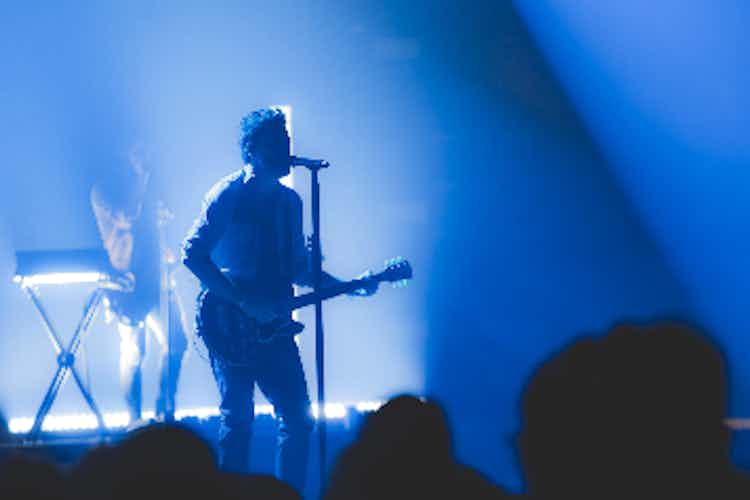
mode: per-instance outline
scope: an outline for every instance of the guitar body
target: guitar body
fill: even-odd
[[[279,316],[267,323],[262,323],[249,316],[236,305],[208,291],[204,291],[199,295],[196,322],[196,333],[203,341],[212,356],[219,358],[230,364],[245,365],[251,363],[259,345],[269,343],[284,338],[292,337],[302,332],[304,325],[291,319],[291,315]]]
[[[274,293],[271,289],[258,289],[246,288],[249,297],[257,297],[258,308],[266,313],[257,316],[271,319],[261,322],[235,304],[205,290],[199,294],[196,323],[197,335],[201,338],[212,356],[223,360],[231,364],[244,365],[250,364],[260,345],[292,337],[302,332],[304,325],[291,319],[291,311],[311,305],[320,300],[325,300],[366,288],[373,283],[388,282],[403,286],[412,276],[412,270],[408,261],[398,258],[387,261],[387,266],[382,272],[346,282],[341,282],[318,291],[294,297],[291,294],[291,288]]]

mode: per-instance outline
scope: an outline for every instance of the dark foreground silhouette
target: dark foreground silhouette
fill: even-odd
[[[603,336],[579,339],[541,365],[531,377],[522,398],[523,425],[516,444],[526,480],[528,498],[544,500],[573,499],[750,499],[750,481],[729,462],[730,433],[724,423],[727,403],[726,370],[723,355],[705,334],[685,324],[665,322],[645,325],[620,325]],[[270,476],[229,475],[218,471],[211,448],[191,431],[179,426],[156,425],[131,433],[121,444],[92,449],[73,470],[60,471],[56,466],[15,453],[0,455],[0,498],[51,499],[261,499],[299,499],[293,488]],[[363,499],[501,499],[509,494],[454,458],[449,427],[440,405],[411,396],[398,396],[367,417],[354,443],[338,457],[323,495],[326,500]],[[0,437],[7,444],[11,438],[4,432]]]
[[[367,418],[356,442],[343,453],[334,469],[325,498],[329,500],[361,499],[442,498],[466,498],[489,499],[504,498],[506,494],[474,471],[457,463],[452,456],[450,433],[441,407],[432,402],[424,402],[412,396],[400,396],[393,399]]]
[[[540,367],[531,379],[523,398],[524,425],[517,445],[531,496],[547,499],[609,499],[750,498],[747,479],[729,463],[729,432],[724,423],[727,395],[725,365],[721,352],[704,334],[686,324],[664,322],[655,324],[618,326],[601,339],[588,338],[577,341]]]
[[[298,499],[299,495],[288,485],[270,476],[241,476],[222,473],[216,467],[214,458],[209,446],[192,432],[179,426],[155,425],[134,432],[118,445],[98,447],[90,451],[75,468],[65,475],[56,467],[49,463],[32,461],[21,456],[12,456],[0,469],[0,498],[55,499],[91,499],[138,500],[189,499],[211,500],[258,499]]]

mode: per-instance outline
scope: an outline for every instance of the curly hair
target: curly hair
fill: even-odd
[[[240,124],[240,132],[239,145],[243,162],[247,164],[251,162],[251,158],[258,144],[266,139],[267,137],[286,133],[286,118],[282,110],[278,108],[267,108],[253,111],[242,118]]]

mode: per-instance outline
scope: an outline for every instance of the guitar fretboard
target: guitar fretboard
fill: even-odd
[[[341,283],[331,286],[325,288],[318,293],[314,292],[307,293],[293,298],[287,303],[285,309],[291,311],[314,304],[318,300],[326,300],[341,295],[349,293],[365,286],[367,282],[377,278],[374,276],[367,280],[361,279],[357,279]]]

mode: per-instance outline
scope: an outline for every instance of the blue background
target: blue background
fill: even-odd
[[[747,416],[749,342],[744,319],[749,303],[748,187],[750,76],[744,31],[750,12],[743,2],[670,1],[522,0],[486,2],[254,2],[21,2],[4,4],[0,25],[0,147],[3,177],[0,190],[0,404],[10,418],[34,413],[55,367],[53,352],[31,305],[12,282],[15,250],[91,247],[100,243],[87,198],[93,177],[125,163],[127,150],[135,141],[149,145],[164,188],[164,199],[176,214],[166,236],[175,249],[198,211],[202,196],[216,179],[241,166],[236,140],[240,116],[252,109],[278,103],[292,106],[295,153],[328,159],[334,167],[323,174],[323,243],[327,270],[345,278],[399,254],[412,259],[416,278],[407,290],[386,290],[369,300],[340,299],[327,306],[327,376],[330,401],[380,400],[402,390],[435,396],[446,405],[460,457],[514,490],[521,486],[512,446],[519,419],[517,403],[526,379],[539,362],[580,333],[601,332],[618,319],[679,316],[703,323],[716,335],[731,361],[731,415]],[[117,331],[98,319],[86,344],[85,361],[96,399],[107,412],[125,409],[117,382]],[[206,363],[194,351],[186,362],[178,397],[181,408],[216,404],[217,393]],[[69,333],[78,317],[87,287],[44,288],[44,297],[60,330]],[[70,385],[53,408],[55,413],[83,412],[83,403]],[[198,283],[185,271],[179,271],[180,295],[190,309]],[[314,392],[312,334],[300,337],[310,388]],[[155,393],[155,356],[147,361],[146,407]],[[294,184],[307,201],[308,177],[300,171]]]

